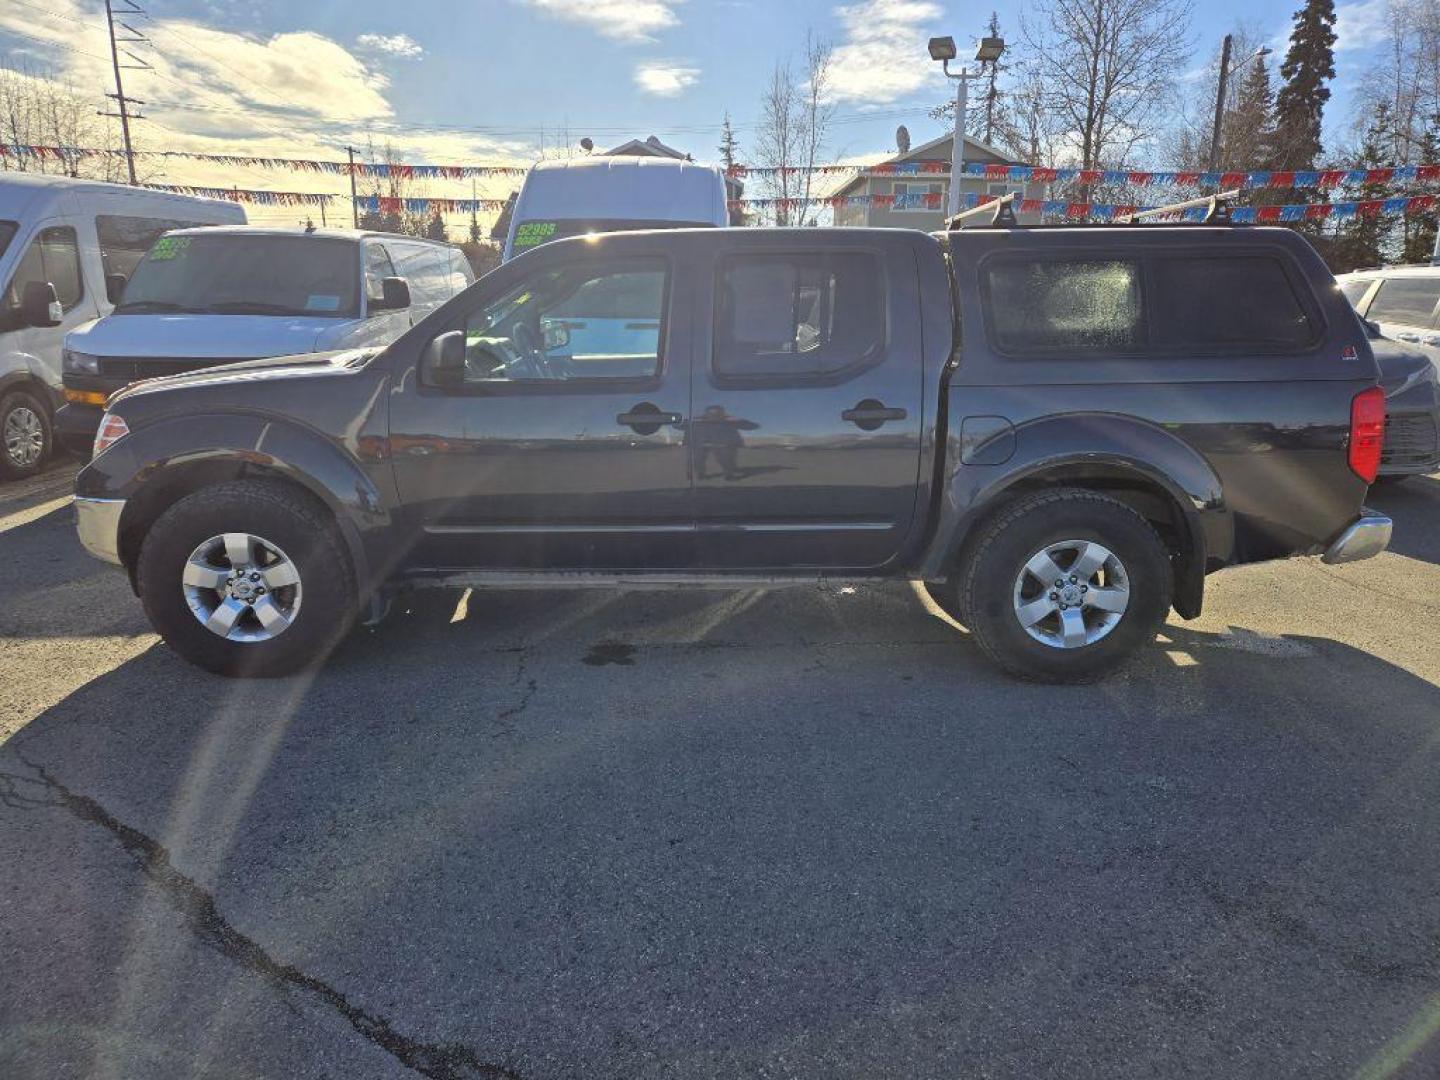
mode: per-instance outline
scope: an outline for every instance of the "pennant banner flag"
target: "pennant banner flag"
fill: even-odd
[[[185,195],[258,205],[295,206],[311,206],[328,205],[330,201],[339,197],[331,194],[282,191],[256,190],[185,185],[144,184],[145,188]]]
[[[1230,220],[1239,223],[1281,223],[1314,220],[1430,213],[1436,209],[1440,196],[1422,195],[1396,198],[1327,203],[1240,207],[1230,208]],[[870,206],[887,209],[944,209],[943,195],[934,193],[896,195],[865,195],[810,198],[730,200],[730,209],[799,209],[803,206],[837,208]],[[1139,205],[1101,204],[1060,200],[1018,199],[1012,204],[1016,213],[1071,220],[1112,220],[1155,208]],[[1209,208],[1202,206],[1166,215],[1175,220],[1204,221]],[[994,196],[981,196],[972,193],[962,197],[962,207],[970,209],[997,201]]]
[[[379,178],[447,179],[452,180],[501,176],[520,177],[526,174],[528,167],[511,165],[453,165],[350,162],[346,160],[319,160],[156,150],[136,150],[135,156],[185,159],[223,166],[281,169],[312,173]],[[124,150],[109,148],[28,145],[0,143],[0,159],[26,157],[44,161],[69,162],[99,158],[124,159]]]

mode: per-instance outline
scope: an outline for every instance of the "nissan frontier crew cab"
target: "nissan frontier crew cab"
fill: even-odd
[[[394,590],[424,586],[748,586],[881,578],[921,581],[999,666],[1021,677],[1064,681],[1102,675],[1153,638],[1166,614],[1199,615],[1206,575],[1228,566],[1310,553],[1338,563],[1374,556],[1388,545],[1391,521],[1362,507],[1380,459],[1385,409],[1367,333],[1321,261],[1300,235],[1277,227],[1128,225],[1099,227],[981,228],[943,234],[861,229],[707,229],[621,233],[559,241],[516,258],[443,305],[385,349],[272,359],[142,382],[112,397],[76,491],[80,537],[92,553],[124,567],[156,630],[183,656],[215,672],[272,676],[321,661],[362,612],[377,618]]]

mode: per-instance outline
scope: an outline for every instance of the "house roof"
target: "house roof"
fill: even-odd
[[[689,161],[690,155],[663,143],[656,136],[652,135],[644,140],[632,139],[616,147],[604,152],[604,156],[641,156],[664,157]]]
[[[890,165],[925,160],[937,160],[932,152],[939,147],[953,144],[953,133],[948,132],[913,148],[903,154],[897,154],[880,162],[861,167],[857,173],[836,190],[835,194],[844,194],[862,181],[877,175],[889,177],[895,175],[890,173],[877,174],[872,171],[877,165]],[[994,159],[994,164],[1019,165],[1024,163],[1013,160],[1002,150],[966,135],[965,142],[968,162],[971,150]],[[949,153],[944,158],[948,163]]]

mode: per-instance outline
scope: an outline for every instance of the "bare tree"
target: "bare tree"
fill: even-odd
[[[1029,63],[1017,84],[1006,93],[1006,105],[995,130],[999,146],[1015,159],[1033,165],[1052,165],[1056,163],[1061,128],[1052,106],[1043,76],[1035,65]]]
[[[801,226],[813,224],[818,212],[812,213],[810,206],[814,169],[826,144],[830,122],[836,110],[829,93],[830,72],[833,44],[807,31],[805,59],[805,81],[801,91],[799,134],[801,160],[804,170],[800,187],[803,201],[794,223]]]
[[[1022,35],[1044,80],[1047,105],[1063,123],[1071,151],[1083,169],[1122,164],[1137,145],[1153,137],[1174,79],[1190,55],[1188,5],[1181,0],[1040,0],[1036,11],[1022,20]]]
[[[780,200],[795,198],[795,178],[791,170],[795,164],[803,142],[802,120],[799,97],[791,63],[788,59],[776,62],[762,96],[760,122],[755,141],[758,164],[775,171],[767,176],[766,188],[771,197]],[[775,205],[775,224],[782,226],[790,224],[790,208],[782,201]]]
[[[1233,76],[1227,80],[1219,166],[1244,169],[1268,167],[1268,151],[1261,145],[1268,136],[1269,112],[1274,104],[1264,60],[1252,60],[1264,37],[1257,27],[1239,24],[1231,31]],[[1165,161],[1183,169],[1204,169],[1208,166],[1222,49],[1218,39],[1200,78],[1188,80],[1174,109],[1169,129],[1160,138]],[[1264,92],[1267,100],[1260,116],[1256,117],[1254,96],[1262,93],[1255,72],[1266,72]]]
[[[56,155],[41,157],[24,154],[9,154],[0,159],[0,168],[109,180],[118,179],[124,162],[112,155],[78,154],[77,149],[106,148],[112,140],[108,125],[96,112],[105,99],[97,92],[92,100],[71,83],[60,81],[48,73],[33,70],[0,68],[0,140],[9,145],[37,145],[59,149]]]

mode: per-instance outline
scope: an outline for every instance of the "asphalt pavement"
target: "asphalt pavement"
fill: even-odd
[[[1440,478],[1421,478],[1371,495],[1398,523],[1393,552],[1348,568],[1301,559],[1213,576],[1201,620],[1169,623],[1160,644],[1119,677],[1076,689],[1019,685],[989,669],[968,637],[903,586],[694,593],[518,592],[428,595],[375,631],[358,631],[319,674],[284,681],[232,682],[187,667],[153,637],[122,575],[87,558],[75,541],[66,466],[0,496],[0,1078],[216,1078],[1087,1077],[1437,1077],[1440,1057]]]

